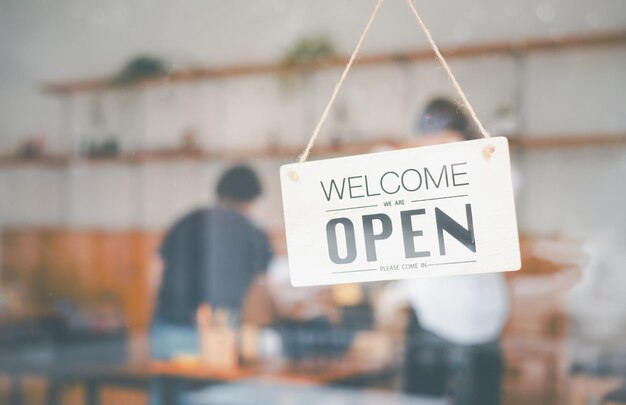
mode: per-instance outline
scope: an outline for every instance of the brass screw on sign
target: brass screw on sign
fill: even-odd
[[[496,149],[494,145],[490,144],[490,145],[485,146],[482,152],[483,156],[485,160],[489,160]]]
[[[292,171],[289,171],[287,175],[291,181],[297,182],[299,180],[299,176],[295,171],[291,170]]]

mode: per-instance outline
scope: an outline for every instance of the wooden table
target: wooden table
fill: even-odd
[[[154,403],[170,405],[178,403],[180,395],[187,387],[206,386],[240,381],[251,378],[274,381],[284,383],[341,385],[346,384],[365,384],[373,380],[390,377],[399,370],[399,365],[387,364],[361,363],[346,359],[325,362],[293,364],[269,364],[227,369],[210,368],[199,363],[168,361],[155,361],[97,370],[84,370],[78,378],[85,386],[85,404],[90,405],[98,405],[102,386],[124,386],[129,387],[148,384]]]
[[[351,405],[355,404],[364,405],[444,405],[448,403],[447,399],[410,395],[395,391],[358,389],[360,390],[341,387],[298,383],[287,383],[272,381],[260,381],[256,379],[248,379],[243,381],[202,390],[195,391],[185,396],[185,403],[189,405],[254,405],[277,404],[306,405],[321,404],[344,405]]]

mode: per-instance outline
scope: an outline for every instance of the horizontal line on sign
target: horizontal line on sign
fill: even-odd
[[[452,262],[442,263],[428,264],[428,267],[432,266],[449,265],[456,264],[473,263],[477,262],[476,260],[473,260],[469,261],[464,261]]]
[[[379,205],[375,204],[373,205],[369,205],[353,207],[341,208],[326,210],[326,212],[331,212],[336,211],[347,210],[365,208],[376,207]]]
[[[444,197],[431,198],[427,199],[413,200],[410,202],[419,202],[437,200],[446,199],[463,197],[467,197],[469,195],[467,194],[464,194],[460,195],[456,195]]]
[[[371,271],[375,271],[378,269],[374,268],[372,269],[363,269],[353,270],[337,271],[331,272],[334,274],[346,273],[359,272]]]

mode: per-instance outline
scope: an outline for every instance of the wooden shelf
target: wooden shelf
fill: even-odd
[[[126,153],[110,157],[89,157],[66,154],[48,155],[43,157],[26,159],[9,156],[0,157],[0,167],[40,165],[58,167],[63,167],[75,164],[89,164],[93,165],[106,164],[137,164],[161,162],[190,161],[242,161],[263,158],[275,158],[295,161],[305,147],[284,147],[257,149],[243,149],[227,151],[194,151],[160,150],[130,153]],[[313,157],[318,156],[327,156],[369,153],[377,148],[392,148],[397,145],[397,141],[386,139],[377,141],[354,143],[356,144],[319,145],[313,148],[312,153]]]
[[[560,37],[539,38],[522,41],[489,42],[477,44],[445,48],[440,49],[442,53],[447,59],[464,58],[503,54],[515,54],[562,49],[626,43],[626,30],[580,35],[572,35]],[[298,71],[312,71],[322,69],[343,67],[347,62],[347,57],[332,57],[311,65],[296,67],[278,63],[268,64],[252,64],[211,68],[192,68],[176,71],[168,75],[144,81],[137,85],[141,87],[165,84],[251,75],[284,73]],[[82,80],[44,83],[43,88],[45,92],[60,95],[101,90],[111,88],[111,78],[97,78]],[[435,59],[431,48],[425,48],[406,52],[386,53],[375,55],[365,55],[360,57],[356,66],[374,65]]]
[[[14,156],[8,155],[0,156],[0,167],[27,166],[37,166],[60,167],[66,166],[67,162],[67,157],[63,155],[58,155],[47,155],[38,157],[22,158]]]
[[[526,149],[562,149],[588,147],[602,147],[622,145],[626,145],[626,134],[610,133],[599,133],[597,134],[573,135],[564,134],[562,135],[535,135],[513,136],[509,137],[510,144],[513,148]]]
[[[189,152],[174,150],[161,150],[127,153],[112,157],[93,158],[67,154],[48,155],[38,158],[24,159],[11,156],[0,156],[0,168],[5,167],[43,166],[54,167],[66,167],[73,164],[88,164],[92,165],[115,164],[134,165],[148,163],[185,161],[205,162],[210,161],[245,161],[257,159],[278,159],[295,161],[304,147],[282,147],[258,149],[245,149],[226,151],[195,151]],[[518,135],[508,137],[513,150],[571,149],[578,148],[607,147],[613,146],[626,145],[626,134],[564,135]],[[321,144],[314,147],[311,154],[313,159],[324,157],[342,156],[369,153],[378,149],[393,149],[409,147],[400,137],[384,137],[376,141],[362,142],[346,144],[325,145]]]

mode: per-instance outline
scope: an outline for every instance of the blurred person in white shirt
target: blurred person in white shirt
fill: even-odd
[[[452,398],[452,404],[491,405],[500,403],[500,387],[503,363],[499,342],[501,332],[507,318],[509,307],[508,293],[502,273],[481,274],[415,279],[402,281],[395,287],[404,293],[412,309],[406,331],[405,379],[403,388],[411,393]],[[455,104],[443,98],[438,98],[431,101],[420,116],[418,125],[421,136],[432,140],[434,144],[475,139],[479,138],[466,118]]]

